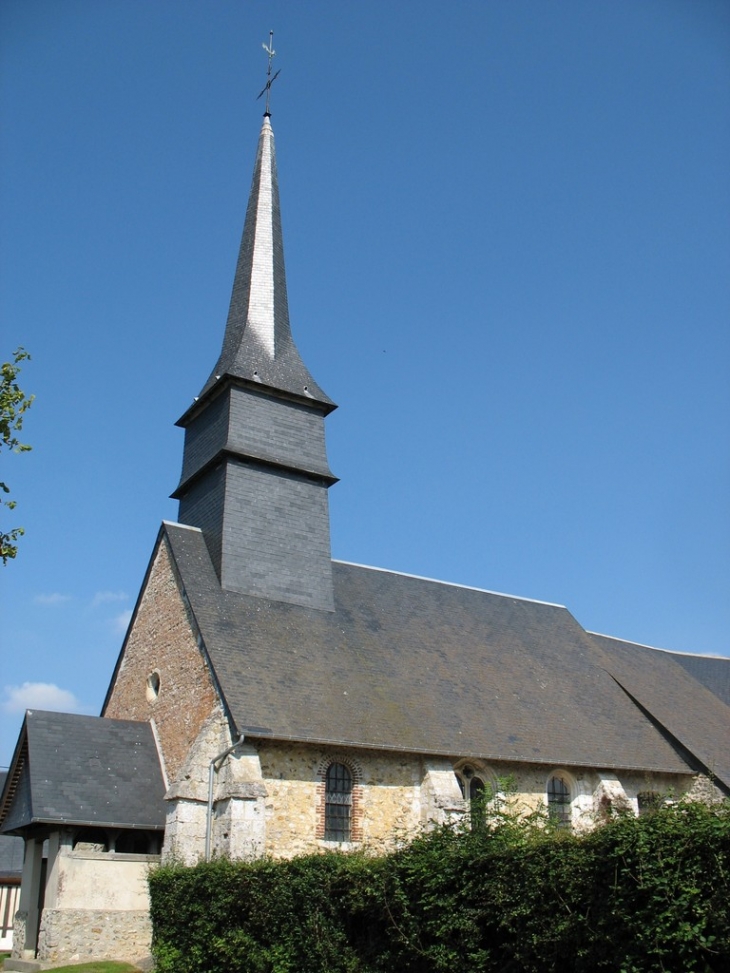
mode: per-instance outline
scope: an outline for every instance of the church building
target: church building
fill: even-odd
[[[526,809],[544,808],[565,827],[589,828],[613,808],[639,812],[652,801],[689,796],[710,800],[730,793],[730,660],[674,654],[585,631],[565,607],[331,559],[327,492],[336,481],[325,450],[325,418],[336,407],[300,357],[290,329],[273,130],[268,111],[264,116],[221,353],[197,396],[178,422],[185,432],[177,523],[162,523],[99,718],[28,711],[0,801],[0,831],[25,838],[25,857],[14,949],[16,960],[59,960],[106,955],[135,960],[150,950],[145,877],[150,864],[170,856],[191,864],[211,855],[245,859],[351,848],[383,853],[419,830],[462,818],[508,786]]]

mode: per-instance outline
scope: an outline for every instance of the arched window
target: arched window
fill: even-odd
[[[466,764],[456,770],[455,773],[462,795],[469,803],[471,818],[471,826],[474,827],[484,820],[487,790],[484,778],[470,765]]]
[[[347,842],[351,840],[352,799],[353,785],[352,774],[348,767],[341,763],[331,763],[327,770],[325,780],[325,816],[324,839],[330,841]]]
[[[572,816],[571,795],[570,788],[566,781],[560,776],[552,776],[548,782],[547,793],[548,813],[551,821],[560,828],[567,828],[571,827]]]
[[[485,784],[483,779],[471,765],[464,765],[456,770],[455,774],[463,797],[471,802],[484,795],[485,789]]]

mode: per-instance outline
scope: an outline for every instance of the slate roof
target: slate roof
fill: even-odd
[[[30,710],[26,715],[5,786],[0,797],[0,831],[17,833],[34,825],[63,823],[68,824],[162,830],[165,822],[164,784],[155,740],[149,723]]]
[[[4,881],[19,879],[22,873],[24,854],[24,844],[21,838],[0,833],[0,885]]]
[[[730,658],[714,656],[698,656],[682,653],[671,653],[672,659],[680,665],[695,679],[703,684],[718,697],[721,701],[730,707]]]
[[[616,678],[655,704],[645,683],[658,673],[619,651],[587,633],[564,607],[333,561],[335,612],[320,611],[239,594],[221,589],[200,530],[166,523],[163,529],[225,703],[239,731],[280,739],[461,757],[537,762],[550,765],[688,773],[684,726],[674,725],[675,741],[635,704]],[[678,666],[661,666],[661,676],[671,681],[668,698],[682,697],[688,725],[703,718],[710,694]],[[720,735],[730,727],[730,710],[715,698]]]
[[[266,115],[260,133],[256,159],[234,280],[222,351],[216,364],[200,394],[201,399],[213,390],[224,376],[265,385],[305,399],[314,399],[323,405],[326,413],[335,408],[335,404],[317,384],[301,358],[292,338],[289,317],[278,184],[273,131]],[[185,425],[187,414],[178,423]]]
[[[19,879],[22,872],[24,853],[24,844],[21,838],[8,835],[0,835],[0,882]],[[8,772],[0,771],[0,795],[4,787]]]
[[[592,634],[592,638],[607,657],[607,667],[622,688],[636,700],[664,730],[701,761],[704,769],[730,788],[730,708],[718,696],[692,676],[674,654],[607,636]]]

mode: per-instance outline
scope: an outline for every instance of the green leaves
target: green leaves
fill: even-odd
[[[417,837],[410,845],[386,857],[330,853],[277,862],[235,863],[221,859],[191,868],[167,866],[154,871],[150,879],[155,954],[159,973],[427,973],[519,971],[523,973],[589,973],[607,971],[634,973],[719,973],[730,968],[730,803],[709,806],[680,802],[638,819],[624,814],[588,834],[553,833],[540,817],[529,818],[505,807],[477,829],[441,828]]]
[[[34,396],[27,397],[19,387],[17,381],[17,377],[20,371],[20,363],[25,360],[30,360],[30,354],[21,347],[14,352],[12,362],[4,362],[0,368],[0,443],[16,452],[30,451],[31,446],[21,443],[15,434],[22,429],[24,414],[31,406]]]
[[[28,452],[33,447],[20,441],[17,435],[22,429],[25,414],[32,404],[34,396],[26,396],[19,386],[17,379],[20,369],[20,363],[30,359],[30,355],[21,347],[14,352],[12,361],[3,363],[0,367],[0,449],[5,448],[17,453]],[[6,531],[0,531],[0,554],[3,564],[17,556],[17,539],[25,533],[23,527],[16,527]],[[15,509],[16,501],[0,499],[0,505],[10,510]],[[9,494],[9,489],[6,483],[0,481],[0,491],[5,494]]]

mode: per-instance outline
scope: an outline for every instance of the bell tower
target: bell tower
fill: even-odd
[[[179,500],[179,522],[201,528],[223,589],[324,610],[334,610],[327,488],[336,481],[329,468],[325,446],[324,419],[336,406],[314,381],[294,344],[290,330],[274,140],[267,104],[261,131],[222,349],[216,364],[197,399],[177,423],[185,429],[182,476],[173,497]]]

